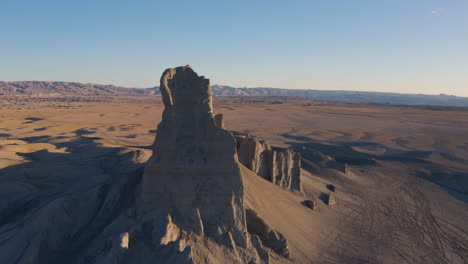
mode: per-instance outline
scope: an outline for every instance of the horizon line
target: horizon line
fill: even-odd
[[[424,93],[413,93],[393,92],[389,92],[366,90],[347,90],[325,89],[310,89],[290,88],[268,87],[264,86],[250,87],[238,87],[222,84],[210,84],[210,86],[219,86],[232,88],[237,89],[272,89],[283,90],[312,91],[319,91],[342,92],[370,93],[391,94],[412,95],[439,96],[446,96],[462,98],[468,98],[468,96],[461,96],[452,94],[440,93],[436,94]],[[4,81],[0,80],[0,83],[7,83],[30,82],[67,83],[87,84],[96,85],[112,86],[121,88],[130,89],[148,89],[159,88],[159,85],[150,87],[135,87],[120,85],[89,82],[71,81],[44,80],[38,80]]]

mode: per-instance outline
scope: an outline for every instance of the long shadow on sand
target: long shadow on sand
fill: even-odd
[[[303,142],[285,142],[289,145],[296,151],[300,152],[303,157],[307,157],[308,151],[313,150],[318,151],[326,155],[333,157],[338,161],[352,165],[375,165],[377,160],[382,160],[417,163],[429,163],[424,159],[429,158],[433,151],[404,151],[388,147],[384,145],[372,142],[334,142],[333,144],[329,144],[322,142],[303,136],[298,137],[290,134],[282,134],[283,137]],[[353,147],[357,147],[367,149],[371,151],[380,150],[384,150],[384,154],[380,155],[373,155],[355,150]]]
[[[0,188],[1,192],[0,209],[0,237],[2,241],[0,245],[0,252],[6,252],[9,244],[18,246],[15,258],[19,258],[23,253],[34,249],[34,241],[40,241],[45,236],[56,236],[62,242],[49,254],[41,254],[48,263],[71,263],[75,256],[84,252],[95,238],[133,203],[135,189],[141,178],[143,164],[133,162],[134,153],[117,148],[103,148],[94,142],[95,138],[80,137],[75,140],[53,144],[58,148],[66,148],[67,153],[56,153],[43,150],[30,153],[16,153],[26,158],[30,161],[0,169]],[[49,142],[44,138],[29,139],[30,142]],[[34,227],[41,223],[43,232],[35,233]],[[39,263],[44,263],[39,259],[35,259]]]
[[[468,203],[468,173],[447,168],[427,160],[431,155],[433,151],[407,151],[396,149],[380,144],[372,142],[335,142],[331,143],[318,141],[304,136],[298,136],[287,134],[281,134],[284,138],[296,140],[292,142],[286,142],[291,148],[300,153],[302,158],[305,162],[304,169],[308,169],[307,164],[316,162],[317,152],[333,157],[339,162],[351,165],[365,166],[368,165],[378,165],[378,161],[388,161],[399,162],[407,164],[411,163],[416,164],[418,168],[426,168],[430,173],[415,172],[416,176],[432,182],[440,186],[450,194],[460,200]],[[355,147],[374,151],[381,150],[383,154],[377,155],[357,151]]]

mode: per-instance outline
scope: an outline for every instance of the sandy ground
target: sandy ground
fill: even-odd
[[[302,173],[303,195],[294,194],[263,180],[243,167],[246,206],[255,210],[271,227],[280,231],[288,240],[291,253],[290,262],[274,256],[273,262],[316,263],[468,263],[468,109],[456,109],[336,104],[309,100],[287,100],[275,98],[215,98],[215,111],[224,114],[226,128],[237,133],[246,133],[269,141],[274,147],[292,147],[301,152],[305,162],[312,162],[310,153],[318,151],[348,165],[351,173],[345,174],[333,168],[304,166]],[[81,177],[91,177],[97,182],[104,173],[100,168],[99,157],[122,159],[122,153],[139,151],[142,161],[150,155],[149,147],[153,142],[163,107],[159,98],[107,98],[103,100],[19,100],[15,103],[0,103],[0,199],[7,199],[12,192],[33,192],[37,190],[51,190],[37,204],[46,204],[57,186],[68,186]],[[337,206],[327,206],[320,198],[327,192],[326,184],[336,185]],[[319,210],[313,211],[300,203],[306,199],[317,201]]]

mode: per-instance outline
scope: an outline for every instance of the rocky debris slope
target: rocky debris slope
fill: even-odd
[[[250,136],[236,136],[237,148],[237,153],[239,161],[240,162],[263,178],[286,189],[294,191],[301,191],[301,181],[300,177],[301,163],[301,159],[300,154],[289,149],[283,150],[273,150],[268,142],[264,141],[259,141]]]

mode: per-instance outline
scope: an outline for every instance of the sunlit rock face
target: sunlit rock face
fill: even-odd
[[[235,244],[242,247],[246,247],[248,238],[245,220],[245,212],[243,204],[243,188],[240,169],[237,161],[235,140],[231,133],[215,125],[212,103],[211,90],[209,80],[196,74],[190,66],[167,69],[161,77],[160,86],[165,108],[161,122],[158,126],[157,133],[153,148],[153,154],[147,164],[143,175],[139,208],[145,214],[165,218],[170,215],[172,223],[182,230],[209,237],[222,244]]]

